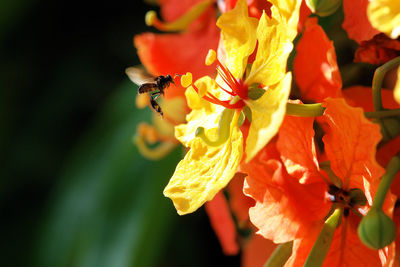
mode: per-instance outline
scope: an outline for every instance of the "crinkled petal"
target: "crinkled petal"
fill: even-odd
[[[264,86],[270,86],[280,81],[285,76],[287,59],[294,46],[289,38],[287,25],[281,24],[274,19],[270,19],[264,12],[260,19],[257,29],[257,35],[258,45],[256,58],[252,65],[250,73],[246,80],[246,84],[261,84]]]
[[[342,98],[333,99],[328,97],[323,105],[326,109],[323,116],[324,120],[329,126],[327,132],[323,138],[326,153],[331,163],[332,170],[337,176],[343,180],[343,187],[346,191],[351,188],[364,188],[364,179],[370,183],[379,179],[384,174],[384,170],[375,160],[376,147],[381,139],[380,129],[378,125],[368,121],[365,117],[362,109],[350,107]]]
[[[271,9],[273,19],[274,18],[280,22],[284,22],[288,27],[289,36],[291,41],[293,41],[297,34],[297,30],[299,19],[301,0],[268,0],[274,5]]]
[[[354,62],[362,62],[379,65],[383,64],[400,55],[400,41],[391,39],[382,33],[374,36],[371,40],[363,41],[357,49],[355,53]]]
[[[379,256],[380,252],[377,250],[373,250],[362,244],[359,238],[358,238],[356,229],[347,229],[345,231],[343,226],[345,224],[342,220],[341,226],[336,230],[329,250],[324,262],[324,266],[383,266]],[[293,245],[292,254],[285,266],[288,267],[302,266],[303,265],[321,230],[321,226],[314,229],[303,238],[295,240]],[[348,224],[345,228],[349,228],[352,226]],[[345,235],[341,232],[346,231]]]
[[[258,21],[257,19],[250,17],[249,18],[247,4],[245,0],[238,0],[235,8],[221,15],[217,21],[217,25],[221,30],[221,36],[226,53],[226,59],[224,63],[231,72],[235,78],[242,77],[247,65],[247,59],[253,52],[256,46],[257,41],[256,36],[256,32]]]
[[[317,102],[321,102],[327,97],[339,97],[342,86],[342,81],[336,59],[335,49],[332,41],[329,40],[324,31],[318,24],[317,18],[309,18],[305,24],[305,30],[296,47],[296,56],[294,62],[294,74],[296,81],[299,86],[303,98],[309,100],[313,100]]]
[[[246,162],[248,162],[271,140],[278,131],[281,124],[285,116],[287,100],[290,92],[291,84],[291,73],[287,73],[286,75],[276,86],[268,88],[262,97],[254,101],[251,100],[247,101],[247,106],[251,109],[252,115],[252,120],[246,142]]]
[[[193,87],[189,87],[185,93],[188,105],[192,110],[186,117],[187,123],[179,125],[175,127],[175,136],[181,143],[187,147],[191,146],[191,142],[194,140],[195,136],[196,129],[201,126],[207,129],[214,129],[218,127],[218,123],[220,115],[223,110],[221,106],[214,105],[200,97]],[[195,86],[198,88],[206,88],[205,90],[212,92],[216,91],[217,86],[214,80],[207,76],[205,76],[195,82]],[[209,138],[216,138],[216,130],[208,133],[209,135],[213,134],[213,136]]]
[[[243,153],[243,138],[238,126],[231,126],[231,134],[229,138],[223,145],[216,147],[209,147],[198,137],[193,139],[190,143],[191,148],[184,158],[178,165],[173,176],[164,190],[164,195],[172,200],[179,215],[181,215],[193,212],[206,202],[212,199],[221,189],[225,187],[235,174],[241,160]],[[214,128],[207,131],[206,133],[209,137],[212,131],[215,136],[218,129]]]
[[[362,41],[371,39],[374,35],[379,33],[379,31],[373,27],[368,19],[367,14],[367,10],[368,0],[343,0],[343,4],[344,20],[342,26],[346,31],[349,37],[359,43],[363,42]]]
[[[314,133],[313,126],[314,118],[286,116],[279,130],[279,137],[277,143],[278,150],[280,151],[282,161],[285,165],[287,172],[292,176],[297,178],[302,183],[311,182],[315,181],[319,182],[323,181],[320,176],[314,140]]]
[[[309,184],[300,184],[297,179],[288,175],[279,160],[270,158],[275,152],[269,151],[274,144],[270,143],[252,162],[241,166],[248,175],[245,180],[244,193],[253,198],[256,202],[255,206],[249,209],[250,221],[258,228],[258,233],[268,239],[272,240],[276,243],[281,243],[290,241],[307,233],[308,229],[313,227],[325,216],[329,209],[330,203],[325,202],[325,196],[326,186],[325,182]]]
[[[400,1],[394,0],[374,0],[369,3],[367,11],[369,20],[374,27],[380,31],[385,33],[393,39],[399,38],[400,34]]]

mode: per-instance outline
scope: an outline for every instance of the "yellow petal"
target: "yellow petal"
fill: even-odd
[[[289,36],[288,28],[285,24],[279,23],[274,19],[270,19],[263,11],[263,15],[261,16],[257,30],[258,48],[256,58],[252,65],[250,73],[246,81],[247,84],[254,84],[252,83],[262,84],[265,86],[270,86],[280,81],[284,76],[286,72],[286,63],[289,55],[293,48],[293,45]]]
[[[210,200],[223,188],[224,188],[233,177],[238,167],[243,154],[243,139],[242,134],[236,123],[232,123],[230,138],[222,145],[218,147],[209,147],[199,138],[195,138],[191,144],[191,148],[184,158],[178,165],[173,176],[164,191],[164,195],[172,200],[177,211],[181,215],[193,212],[206,202]],[[216,128],[207,132],[207,136],[213,131],[216,133]]]
[[[292,76],[290,72],[273,88],[268,88],[262,97],[254,101],[247,101],[246,103],[252,111],[252,120],[246,142],[246,162],[248,162],[271,140],[278,131],[285,115],[287,101],[289,96],[291,85],[291,80]]]
[[[397,71],[397,80],[394,90],[394,97],[396,101],[400,104],[400,66]]]
[[[367,13],[370,21],[373,27],[386,34],[393,39],[397,39],[400,35],[400,0],[375,0],[370,2],[367,9]]]
[[[248,8],[245,0],[238,0],[235,8],[221,15],[217,21],[217,25],[221,30],[221,35],[226,54],[226,60],[224,63],[236,78],[242,77],[247,65],[247,59],[253,52],[255,48],[257,40],[256,39],[256,31],[258,20],[248,16]]]
[[[194,87],[189,87],[185,92],[186,97],[188,105],[192,110],[186,117],[187,123],[179,125],[175,127],[175,136],[181,143],[187,147],[190,147],[193,140],[194,140],[195,136],[196,129],[201,126],[207,129],[217,128],[218,126],[219,117],[223,109],[223,107],[215,105],[207,101],[200,97],[198,93],[192,88]],[[218,96],[217,91],[217,86],[214,80],[207,76],[204,76],[195,82],[195,87],[201,88],[214,94]]]
[[[297,28],[299,17],[300,10],[301,0],[269,0],[273,5],[271,8],[271,13],[273,18],[274,18],[281,23],[285,23],[288,27],[289,37],[293,41],[297,34]]]

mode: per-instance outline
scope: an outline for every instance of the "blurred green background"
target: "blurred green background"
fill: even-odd
[[[134,99],[137,89],[124,75],[125,68],[139,63],[131,40],[135,34],[148,30],[144,24],[144,13],[153,8],[138,1],[100,1],[0,0],[0,146],[1,151],[0,224],[1,247],[0,266],[108,266],[116,267],[135,266],[239,266],[240,257],[224,257],[203,209],[194,214],[181,217],[177,215],[170,200],[163,197],[162,191],[182,154],[179,148],[161,162],[152,162],[141,157],[131,142],[137,123],[150,118],[151,110],[135,110]]]

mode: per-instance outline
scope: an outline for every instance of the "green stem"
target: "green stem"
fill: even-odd
[[[400,109],[394,109],[390,110],[383,110],[371,112],[364,112],[365,117],[370,118],[381,118],[395,116],[400,116]]]
[[[320,103],[312,104],[299,104],[287,103],[286,106],[286,114],[289,115],[307,117],[315,117],[323,115],[323,113],[325,109]]]
[[[263,267],[270,267],[283,266],[289,258],[292,252],[293,241],[291,241],[279,245],[274,251],[272,255],[270,256],[268,260],[264,265]]]
[[[379,111],[383,109],[381,94],[382,83],[385,76],[388,71],[397,66],[400,65],[400,57],[397,57],[381,66],[377,68],[375,72],[373,77],[372,88],[373,99],[374,109],[375,111]]]
[[[382,207],[388,191],[392,183],[393,179],[397,173],[400,169],[400,159],[399,155],[392,157],[386,168],[386,173],[383,175],[381,180],[377,191],[374,198],[373,204],[371,208],[380,209],[382,209]]]
[[[341,216],[342,212],[341,208],[337,208],[330,217],[326,220],[324,225],[320,233],[309,254],[303,267],[313,267],[322,266],[322,265],[329,250],[336,229],[340,221]]]
[[[286,114],[288,115],[306,117],[315,117],[323,115],[323,113],[325,109],[326,108],[322,107],[321,103],[309,104],[299,104],[287,103],[286,108]],[[392,109],[388,110],[382,110],[370,112],[364,112],[365,117],[370,118],[382,118],[396,116],[400,116],[400,109]]]

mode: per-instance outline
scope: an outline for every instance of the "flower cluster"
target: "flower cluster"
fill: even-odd
[[[188,149],[180,162],[164,191],[180,215],[191,213],[204,205],[225,254],[235,254],[242,250],[242,262],[244,266],[335,266],[397,266],[400,262],[400,234],[396,235],[396,228],[400,228],[400,219],[397,198],[400,194],[400,50],[400,5],[395,0],[342,0],[303,1],[299,0],[227,0],[214,2],[210,0],[163,0],[161,4],[161,13],[166,22],[159,20],[153,10],[146,15],[146,23],[160,30],[174,33],[145,33],[135,37],[134,42],[143,65],[152,76],[173,74],[175,83],[165,90],[165,97],[160,104],[165,112],[164,120],[155,112],[153,125],[140,124],[136,139],[139,148],[145,156],[155,159],[164,156],[179,142]],[[352,59],[342,58],[344,43],[351,47]],[[147,147],[146,142],[159,142],[157,149]],[[341,13],[344,17],[343,25],[336,25]],[[367,76],[374,71],[372,82]]]

